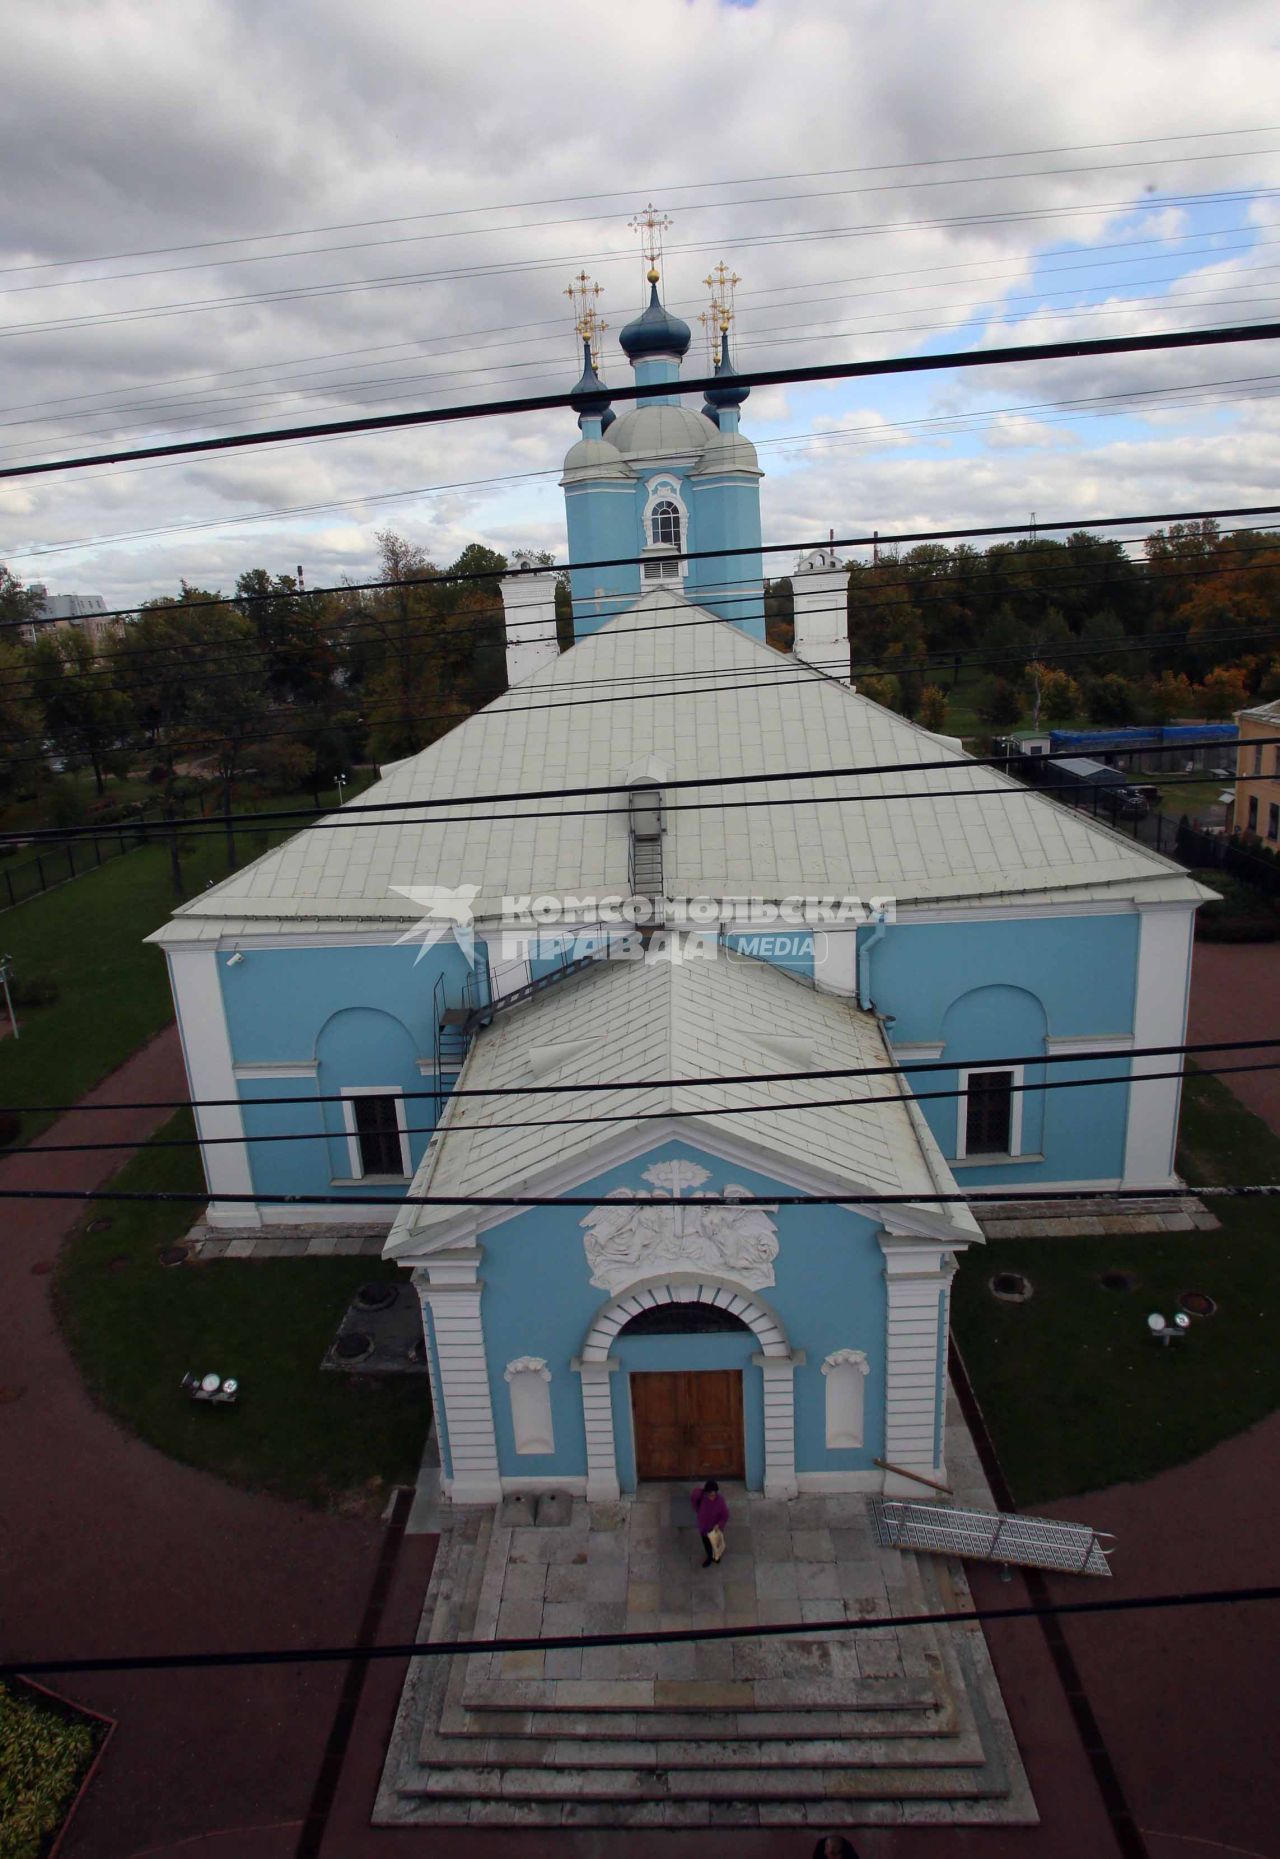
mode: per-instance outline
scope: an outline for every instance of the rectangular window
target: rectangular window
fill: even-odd
[[[1262,774],[1263,746],[1260,744],[1254,746],[1253,765],[1253,774]]]
[[[1275,842],[1280,836],[1280,805],[1272,802],[1269,806],[1268,817],[1267,838]]]
[[[1247,829],[1251,832],[1256,832],[1258,820],[1258,801],[1256,796],[1250,796],[1248,804],[1248,812]]]
[[[353,1138],[353,1160],[359,1160],[358,1175],[404,1176],[408,1171],[404,1156],[400,1120],[401,1099],[397,1094],[354,1095],[347,1099]]]
[[[1014,1085],[1014,1074],[1011,1069],[969,1073],[966,1080],[965,1155],[996,1154],[1012,1154]]]

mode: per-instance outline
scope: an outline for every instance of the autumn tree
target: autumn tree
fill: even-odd
[[[43,713],[46,737],[71,769],[86,764],[92,769],[97,793],[102,795],[106,771],[119,772],[121,747],[127,735],[131,719],[129,704],[113,678],[110,655],[99,651],[90,635],[77,627],[50,630],[37,640],[32,656],[32,692]]]

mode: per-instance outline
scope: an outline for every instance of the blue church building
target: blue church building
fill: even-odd
[[[843,586],[843,569],[824,555],[797,576],[797,651],[764,644],[758,460],[738,425],[746,398],[723,338],[715,386],[696,411],[679,394],[689,328],[663,307],[654,276],[648,307],[620,333],[624,356],[662,395],[615,416],[587,347],[564,476],[576,644],[556,648],[552,574],[521,567],[504,583],[511,689],[360,796],[382,811],[324,818],[180,909],[156,936],[170,970],[215,1228],[380,1222],[419,1295],[446,1494],[463,1504],[549,1487],[608,1498],[647,1479],[723,1473],[767,1492],[908,1490],[945,1477],[944,1395],[950,1288],[958,1255],[982,1237],[961,1197],[969,1187],[1164,1187],[1173,1184],[1179,1085],[1135,1050],[1184,1040],[1197,885],[1177,866],[868,699],[807,652],[804,600]]]

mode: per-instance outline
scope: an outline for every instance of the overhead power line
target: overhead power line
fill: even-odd
[[[1256,1039],[1132,1047],[1119,1054],[1114,1049],[1056,1054],[1036,1053],[981,1059],[915,1060],[908,1056],[891,1065],[723,1074],[700,1077],[478,1087],[439,1086],[403,1092],[405,1101],[424,1100],[579,1095],[624,1091],[845,1079],[899,1078],[905,1073],[927,1075],[976,1064],[997,1069],[1031,1065],[1049,1066],[1080,1063],[1184,1056],[1207,1052],[1234,1052],[1276,1048],[1280,1039]],[[244,1108],[247,1103],[264,1102],[272,1107],[346,1102],[341,1094],[284,1094],[261,1100],[240,1097],[154,1100],[102,1103],[84,1101],[71,1104],[21,1104],[4,1106],[21,1115],[111,1114],[134,1111],[233,1108]]]
[[[634,263],[634,254],[612,246],[600,251],[563,253],[552,256],[475,262],[432,271],[388,274],[211,298],[182,300],[148,308],[103,312],[0,326],[0,339],[112,326],[116,324],[339,295],[401,289],[464,280],[515,277],[589,263],[601,268]],[[671,242],[666,247],[667,256],[723,250],[730,243],[736,250],[812,244],[890,236],[912,231],[967,226],[978,227],[1059,221],[1102,214],[1261,201],[1280,193],[1280,189],[1252,187],[1175,195],[1149,196],[1038,209],[992,210],[906,220],[747,234],[730,229],[711,239]]]
[[[539,575],[643,565],[644,555],[626,555],[495,570],[438,570],[410,578],[333,584],[307,589],[279,589],[260,594],[217,595],[206,600],[147,601],[94,614],[95,621],[133,617],[142,612],[197,612],[203,607],[249,606],[292,599],[311,600],[330,595],[342,597],[400,587],[425,589],[435,585],[487,584]],[[894,549],[927,542],[1010,536],[1026,540],[1027,522],[973,525],[941,529],[868,533],[760,544],[745,553],[767,556],[849,548]],[[1230,520],[1280,514],[1280,503],[1153,512],[1113,517],[1098,516],[1035,520],[1038,536],[1061,530],[1086,532],[1122,528],[1148,528],[1165,524]],[[665,559],[688,562],[742,557],[741,547],[668,551]],[[32,623],[29,619],[0,622],[0,630],[26,630]],[[708,590],[693,589],[685,604],[696,605],[696,596]],[[640,599],[619,594],[616,598]]]
[[[953,352],[866,362],[816,364],[798,368],[746,370],[736,378],[741,386],[789,385],[961,368],[1006,366],[1018,363],[1129,353],[1144,353],[1274,339],[1280,335],[1280,322],[1260,322],[1256,324]],[[222,436],[0,468],[0,480],[45,475],[91,466],[243,448],[277,442],[313,439],[571,407],[577,395],[563,392],[451,406]],[[643,402],[669,394],[670,383],[633,384],[610,391],[612,400]],[[705,374],[682,382],[681,392],[694,393],[717,387],[717,377]]]
[[[641,1122],[772,1115],[828,1109],[873,1109],[939,1100],[955,1101],[970,1096],[967,1086],[923,1091],[885,1092],[868,1096],[803,1099],[787,1103],[724,1104],[640,1111],[449,1125],[401,1126],[400,1135],[429,1137],[529,1129],[608,1126]],[[1280,1061],[1258,1061],[1237,1066],[1197,1066],[1193,1072],[1181,1070],[1116,1074],[1080,1079],[1045,1079],[1033,1083],[1011,1081],[1009,1090],[1019,1094],[1159,1082],[1280,1070]],[[322,1128],[317,1130],[147,1139],[147,1149],[182,1149],[324,1141],[336,1133]],[[40,1140],[0,1147],[0,1157],[110,1152],[138,1147],[136,1135],[100,1142],[47,1143]],[[242,1107],[276,1106],[282,1099],[242,1099]],[[984,1071],[999,1064],[983,1060]],[[951,1069],[962,1069],[963,1061],[955,1060]],[[684,1089],[702,1088],[691,1081]]]
[[[800,290],[810,291],[852,284],[860,286],[901,277],[925,276],[931,281],[870,294],[896,296],[945,286],[938,282],[947,272],[983,270],[983,277],[952,280],[969,289],[987,282],[999,286],[1003,273],[1012,268],[1019,278],[1028,262],[1036,260],[1039,274],[1049,278],[1084,270],[1092,272],[1149,261],[1132,256],[1104,260],[1084,255],[1119,250],[1133,252],[1152,246],[1181,246],[1181,252],[1164,254],[1165,262],[1179,262],[1188,257],[1221,257],[1237,251],[1249,253],[1279,241],[1258,238],[1252,222],[1213,230],[1076,245],[1074,258],[1065,265],[1041,261],[1036,253],[1003,254],[999,259],[973,259],[950,265],[933,264],[834,278],[737,292],[737,303],[762,298],[787,297]],[[427,362],[446,352],[434,347],[441,342],[459,342],[488,335],[510,336],[536,329],[564,329],[562,316],[518,324],[492,325],[393,343],[274,359],[270,362],[106,389],[83,394],[14,404],[8,411],[19,412],[35,407],[55,408],[132,394],[148,393],[203,381],[215,381],[264,372],[279,381],[281,369],[302,367],[309,362],[331,362],[364,355],[387,355],[400,350],[414,350]],[[147,402],[126,402],[123,406],[86,410],[105,413],[145,409]],[[701,299],[675,299],[672,308],[698,308]],[[200,399],[228,391],[215,387],[198,391]],[[1226,236],[1240,233],[1250,235],[1233,245],[1224,243]],[[795,299],[796,304],[824,301],[811,296]],[[1209,242],[1190,250],[1191,240]],[[392,365],[389,361],[366,364],[370,367]],[[58,417],[52,413],[44,415],[42,423]],[[1000,273],[992,273],[993,263],[1003,267]],[[788,308],[794,305],[784,303],[769,307]],[[268,384],[244,382],[243,387]],[[1084,289],[1105,288],[1097,283]],[[846,301],[843,296],[828,301]],[[1127,280],[1120,288],[1131,288]]]
[[[1088,152],[1106,148],[1149,147],[1171,142],[1215,140],[1280,132],[1280,124],[1201,132],[1177,131],[1167,135],[943,157],[824,170],[791,171],[770,175],[636,185],[591,193],[544,197],[514,202],[484,204],[264,233],[248,233],[229,238],[30,263],[0,269],[0,276],[45,269],[103,263],[189,251],[223,249],[231,245],[294,238],[483,213],[510,212],[544,206],[612,199],[624,200],[640,192],[656,196],[725,186],[761,185],[806,178],[833,178],[848,174],[897,172],[946,166]],[[1233,151],[1246,157],[1250,151]],[[1193,155],[1181,159],[1200,159]]]
[[[319,805],[304,809],[218,812],[195,819],[181,817],[123,823],[131,830],[155,841],[221,839],[229,826],[251,826],[262,832],[291,819],[314,831],[369,830],[385,825],[404,827],[466,825],[596,818],[626,820],[622,807],[579,807],[450,815],[411,812],[430,803],[408,801],[384,804],[404,810],[395,820],[358,817],[361,803],[353,801],[336,810]],[[956,788],[899,788],[880,792],[664,802],[664,813],[723,812],[780,808],[856,807],[922,799],[959,803],[975,799],[1016,797],[1027,794],[1080,796],[1085,791],[1077,783],[1044,781],[1032,787],[1025,784]],[[101,825],[0,832],[0,845],[53,846],[101,837]],[[1160,786],[1196,785],[1204,779],[1203,773],[1162,776]],[[734,691],[771,688],[779,674],[729,687]],[[1235,782],[1271,781],[1275,774],[1260,771],[1232,776]],[[1051,756],[1075,758],[1080,748],[1038,754],[1037,763],[1049,762]],[[664,696],[707,694],[697,691],[642,693],[653,701]],[[967,757],[947,764],[953,771],[973,765]],[[803,777],[785,776],[774,779],[823,778],[810,773]],[[1253,737],[1250,744],[1280,740]],[[598,697],[584,702],[603,703],[613,700]]]
[[[1051,178],[1220,161],[1244,160],[1280,152],[1274,147],[1218,151],[1194,155],[1180,154],[982,175],[960,175],[913,181],[900,180],[860,186],[680,203],[680,215],[758,206],[793,205],[799,202],[958,187],[985,186],[1031,178]],[[6,294],[13,295],[62,288],[92,286],[217,268],[223,270],[246,265],[290,261],[301,258],[463,238],[505,236],[615,220],[616,213],[578,214],[551,219],[413,233],[288,251],[251,254],[79,278],[68,278],[8,286]],[[416,219],[463,216],[464,209],[451,214],[411,216]],[[816,174],[798,178],[821,178]]]
[[[196,1204],[265,1206],[412,1207],[596,1207],[600,1195],[559,1196],[465,1195],[266,1193],[122,1190],[99,1188],[5,1188],[0,1188],[0,1200]],[[736,1195],[728,1202],[723,1196],[685,1195],[681,1207],[708,1206],[762,1207],[836,1205],[959,1205],[969,1207],[986,1203],[1097,1201],[1097,1187],[1013,1190],[1001,1188],[947,1194],[929,1188],[907,1193],[864,1192],[860,1187],[836,1193]],[[1280,1198],[1280,1182],[1169,1188],[1110,1189],[1104,1196],[1109,1201],[1203,1198]],[[611,1204],[650,1206],[649,1200],[618,1195]]]
[[[0,1665],[0,1678],[112,1672],[231,1668],[391,1659],[448,1658],[503,1652],[565,1650],[631,1645],[642,1646],[901,1630],[1065,1617],[1180,1611],[1197,1607],[1256,1605],[1280,1600],[1280,1584],[1221,1589],[1182,1591],[1066,1602],[1056,1602],[840,1619],[654,1630],[646,1633],[410,1641],[403,1643],[357,1643],[338,1646],[247,1649],[10,1660]]]

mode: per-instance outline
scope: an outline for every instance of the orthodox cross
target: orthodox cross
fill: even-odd
[[[602,293],[603,287],[589,278],[584,270],[577,275],[563,293],[571,300],[578,340],[587,342],[590,346],[593,365],[599,366],[600,339],[609,325],[600,318],[595,302]]]
[[[649,282],[656,283],[660,276],[663,242],[663,235],[672,225],[670,218],[658,212],[651,202],[629,222],[629,229],[639,236],[642,257],[647,267],[646,275]]]

